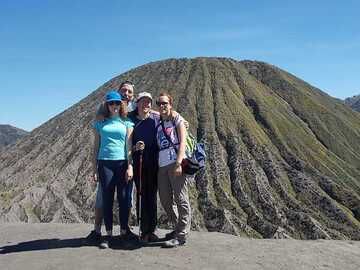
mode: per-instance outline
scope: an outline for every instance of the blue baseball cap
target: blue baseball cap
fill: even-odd
[[[106,102],[115,101],[121,101],[122,99],[121,95],[116,91],[111,91],[107,93],[105,99]]]

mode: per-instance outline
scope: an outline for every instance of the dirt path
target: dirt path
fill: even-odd
[[[360,242],[352,241],[323,241],[271,240],[256,240],[241,238],[219,233],[197,232],[192,232],[186,246],[170,249],[165,249],[158,246],[142,247],[137,245],[127,246],[120,245],[113,249],[101,250],[96,247],[83,245],[83,238],[92,229],[91,225],[85,224],[0,224],[0,270],[61,269],[94,269],[98,270],[109,269],[209,269],[242,269],[272,269],[276,270],[317,269],[356,270],[360,269]],[[163,235],[167,231],[159,230],[159,236]]]

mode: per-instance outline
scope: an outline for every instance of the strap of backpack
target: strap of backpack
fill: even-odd
[[[176,153],[177,155],[178,153],[178,151],[175,145],[172,141],[170,137],[168,135],[165,130],[164,123],[162,119],[160,119],[160,122],[162,129],[163,132],[165,137],[168,141],[173,147]],[[175,128],[176,130],[176,125]]]

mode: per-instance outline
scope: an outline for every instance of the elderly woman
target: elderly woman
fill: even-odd
[[[182,171],[181,163],[185,156],[186,138],[186,129],[183,118],[178,114],[174,117],[172,112],[173,110],[173,99],[168,93],[161,93],[156,101],[159,108],[160,116],[160,122],[157,126],[156,130],[156,134],[159,151],[158,163],[159,167],[158,176],[158,186],[160,199],[161,203],[167,214],[169,219],[175,226],[174,231],[166,235],[167,240],[164,247],[175,247],[180,245],[184,245],[186,241],[186,237],[190,230],[191,220],[191,213],[186,176]],[[176,206],[177,212],[173,207]]]
[[[137,213],[140,220],[140,229],[141,233],[140,238],[142,242],[150,242],[157,241],[158,238],[155,233],[157,222],[157,195],[158,149],[156,139],[156,134],[155,129],[159,119],[159,114],[151,110],[153,98],[149,92],[141,92],[137,97],[137,110],[128,117],[134,122],[134,130],[132,135],[133,155],[134,178],[137,190]]]
[[[121,235],[126,235],[130,233],[128,222],[128,215],[131,204],[131,192],[133,184],[132,178],[133,174],[132,163],[127,161],[131,156],[131,151],[127,150],[128,141],[132,133],[133,125],[127,118],[127,113],[126,104],[122,102],[122,98],[119,93],[115,91],[107,92],[105,99],[106,109],[105,120],[98,121],[94,124],[96,140],[94,150],[97,152],[94,167],[98,170],[94,172],[98,177],[102,188],[103,206],[104,221],[107,234],[100,245],[101,248],[108,248],[112,239],[113,221],[113,205],[115,189],[116,189],[119,206],[119,214],[121,231]]]

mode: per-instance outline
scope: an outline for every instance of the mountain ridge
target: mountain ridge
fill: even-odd
[[[345,99],[345,104],[346,104],[352,108],[353,109],[359,112],[360,112],[360,95],[356,95],[352,97],[350,97]]]
[[[291,237],[301,239],[360,239],[360,182],[360,145],[356,143],[360,140],[360,120],[357,114],[342,103],[283,70],[263,62],[222,58],[201,58],[190,59],[169,59],[140,66],[110,80],[81,101],[36,129],[8,152],[0,154],[0,185],[2,206],[0,210],[0,221],[50,222],[89,222],[93,219],[94,187],[90,180],[91,148],[93,139],[91,127],[95,111],[107,90],[115,88],[125,79],[134,81],[137,93],[147,90],[155,96],[165,90],[174,96],[175,108],[189,121],[191,132],[205,142],[208,156],[207,170],[197,176],[197,181],[189,186],[193,211],[193,229],[223,232],[253,237]],[[160,211],[159,218],[161,226],[167,226],[167,217]]]
[[[0,149],[5,148],[5,147],[14,143],[19,139],[28,134],[29,132],[26,131],[22,129],[6,124],[0,124]]]

